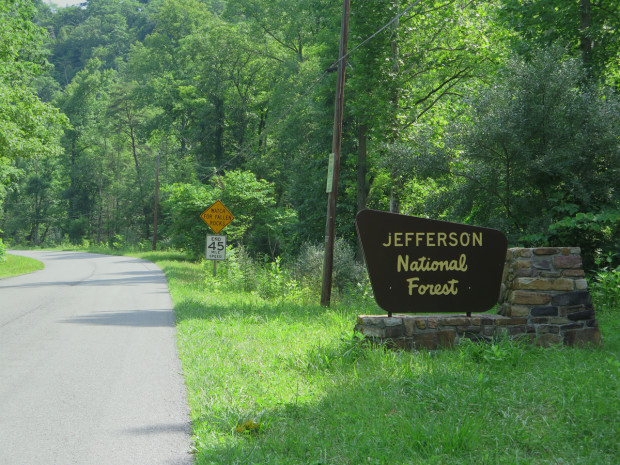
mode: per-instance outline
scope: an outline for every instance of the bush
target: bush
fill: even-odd
[[[275,184],[259,179],[250,171],[231,171],[221,176],[214,177],[209,185],[187,184],[175,184],[162,187],[167,196],[162,201],[162,208],[166,213],[167,220],[162,222],[162,228],[172,240],[172,245],[186,251],[197,258],[203,254],[205,245],[205,235],[212,233],[200,218],[201,213],[219,198],[235,218],[221,234],[227,234],[229,244],[247,247],[252,253],[267,253],[274,258],[287,249],[287,239],[296,222],[296,214],[291,208],[277,206]]]
[[[564,204],[554,209],[560,212],[564,210],[568,215],[549,226],[549,236],[545,238],[545,243],[551,246],[580,246],[585,269],[589,269],[596,265],[599,266],[597,255],[603,255],[620,248],[620,239],[617,234],[620,229],[620,208],[604,208],[597,212],[575,213],[577,205]],[[617,256],[609,256],[608,268],[618,264]],[[567,209],[572,206],[575,210],[571,211]]]
[[[612,254],[608,254],[604,259],[598,258],[596,262],[598,269],[595,273],[593,278],[590,283],[590,290],[598,310],[609,309],[613,308],[620,300],[620,265],[612,269],[613,258]]]
[[[343,239],[336,239],[334,247],[334,253],[332,287],[342,295],[348,290],[354,291],[358,286],[366,283],[365,275],[363,266],[355,261],[355,254],[353,248]],[[302,247],[300,253],[296,258],[293,264],[293,275],[303,286],[307,287],[320,295],[322,284],[324,253],[324,247],[315,244],[305,243]]]
[[[312,299],[312,294],[309,289],[302,287],[298,281],[294,279],[289,270],[283,267],[279,256],[273,261],[266,260],[262,263],[252,258],[247,249],[243,247],[236,248],[228,246],[226,260],[218,263],[216,276],[213,276],[213,262],[204,260],[203,267],[207,285],[211,288],[219,288],[225,290],[246,292],[258,295],[262,298],[277,301],[285,301],[304,302]]]
[[[213,262],[204,260],[203,267],[206,283],[212,289],[218,288],[228,290],[252,293],[268,300],[304,302],[318,299],[321,292],[324,250],[317,245],[305,244],[300,253],[288,266],[284,264],[279,256],[270,261],[266,255],[263,262],[252,257],[247,248],[228,246],[225,260],[218,263],[216,276],[213,276]],[[355,262],[353,249],[343,240],[336,240],[334,252],[333,289],[341,298],[349,295],[364,298],[371,294],[367,276],[362,265]]]
[[[119,250],[125,248],[126,246],[126,240],[124,236],[119,234],[115,234],[115,235],[111,237],[108,241],[108,245],[111,249],[115,250]]]
[[[0,239],[0,262],[2,262],[6,260],[6,249],[1,238]]]
[[[257,267],[255,262],[249,254],[246,248],[242,247],[236,248],[228,246],[226,252],[226,260],[218,262],[216,276],[213,276],[213,265],[212,261],[203,261],[203,267],[207,283],[211,286],[220,287],[231,290],[247,292],[254,292],[258,288]]]

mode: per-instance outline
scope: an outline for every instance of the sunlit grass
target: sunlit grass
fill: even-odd
[[[280,300],[277,304],[251,294],[210,287],[205,281],[205,269],[199,264],[164,255],[153,257],[167,274],[176,311],[179,349],[185,373],[197,451],[197,464],[520,464],[614,464],[619,454],[620,321],[617,308],[603,310],[599,317],[605,343],[602,348],[564,348],[542,349],[501,340],[493,347],[470,346],[434,352],[395,352],[362,344],[352,332],[357,314],[370,311],[351,304],[328,307]]]
[[[31,258],[8,254],[5,261],[0,261],[0,278],[5,278],[30,273],[37,270],[43,269],[44,265],[39,261]]]

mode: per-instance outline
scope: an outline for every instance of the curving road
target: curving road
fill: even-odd
[[[174,317],[166,280],[161,270],[149,262],[133,258],[73,252],[39,251],[20,251],[11,253],[35,258],[45,263],[45,269],[28,275],[0,280],[0,465],[36,464],[59,465],[79,464],[90,465],[183,465],[192,463],[189,411],[181,365],[176,351]]]

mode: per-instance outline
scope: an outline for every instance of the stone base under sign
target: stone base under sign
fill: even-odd
[[[507,253],[498,307],[499,314],[474,314],[470,317],[463,315],[392,315],[359,315],[355,329],[374,342],[385,343],[405,349],[433,349],[455,345],[464,339],[477,340],[490,340],[498,337],[523,338],[540,346],[601,344],[601,336],[582,266],[579,247],[543,247],[539,248],[511,248]]]
[[[463,315],[414,315],[396,314],[391,317],[384,315],[360,315],[357,320],[356,331],[364,335],[370,342],[389,345],[391,347],[409,350],[416,349],[425,349],[432,350],[456,345],[465,339],[477,341],[490,341],[498,337],[521,338],[541,346],[547,346],[560,344],[571,345],[601,344],[601,334],[595,319],[548,322],[529,323],[527,318],[519,317],[509,317],[492,314],[474,314],[470,317]]]

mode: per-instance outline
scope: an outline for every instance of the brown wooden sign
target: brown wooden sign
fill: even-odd
[[[497,230],[371,210],[363,210],[356,216],[356,225],[362,246],[376,303],[388,313],[463,313],[488,311],[496,304],[499,296],[508,240]]]

